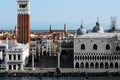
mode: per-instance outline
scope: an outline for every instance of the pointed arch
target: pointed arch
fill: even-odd
[[[92,61],[90,64],[90,68],[94,68],[94,63]]]
[[[110,50],[110,45],[108,44],[106,44],[106,50]]]
[[[99,63],[97,61],[95,64],[95,68],[99,68]]]
[[[75,68],[79,68],[79,63],[77,62],[76,61]]]
[[[110,68],[113,68],[113,63],[111,61],[110,66]]]
[[[89,68],[89,64],[88,61],[85,65],[86,68]]]
[[[115,66],[115,68],[118,68],[118,63],[116,61]]]
[[[116,46],[115,50],[118,51],[120,51],[120,47],[118,46]]]
[[[109,65],[106,61],[105,66],[105,68],[108,69],[109,67]]]
[[[77,56],[75,56],[74,59],[77,60]]]
[[[100,68],[104,68],[104,65],[102,61],[100,64]]]
[[[80,68],[84,68],[84,63],[83,62],[80,64]]]
[[[93,46],[93,50],[97,50],[97,44],[94,44]]]
[[[79,56],[78,55],[77,60],[79,60]]]
[[[83,44],[81,44],[81,50],[85,50],[85,45]]]

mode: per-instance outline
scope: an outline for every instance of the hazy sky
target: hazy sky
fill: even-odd
[[[90,29],[92,29],[95,24],[97,17],[100,17],[100,21],[101,25],[104,29],[108,29],[110,26],[110,17],[112,16],[116,16],[118,21],[118,27],[120,27],[120,0],[30,0],[31,4],[31,29],[48,29],[50,24],[52,24],[54,29],[63,29],[63,24],[66,23],[68,24],[68,29],[75,29],[79,28],[80,22],[82,19],[85,27],[85,28]],[[0,29],[14,29],[14,27],[17,23],[17,0],[0,0]]]

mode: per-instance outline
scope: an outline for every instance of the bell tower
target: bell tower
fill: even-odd
[[[17,17],[17,42],[22,44],[26,44],[30,42],[30,0],[17,0],[17,12],[18,10]]]

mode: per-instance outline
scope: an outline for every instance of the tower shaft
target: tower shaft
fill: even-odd
[[[30,41],[30,15],[28,14],[18,14],[17,18],[18,16],[18,23],[17,21],[18,25],[18,29],[17,32],[18,30],[17,39],[18,43],[26,44],[27,43]]]
[[[18,43],[25,44],[29,43],[30,41],[30,1],[28,0],[19,0],[17,1],[18,9],[17,22],[17,39]]]

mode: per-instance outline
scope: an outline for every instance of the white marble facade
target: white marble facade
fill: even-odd
[[[83,30],[78,29],[80,30],[76,33],[80,33],[82,34],[78,34],[74,35],[74,68],[81,69],[97,70],[99,69],[103,70],[108,71],[112,70],[119,71],[120,67],[120,32],[116,31],[112,32],[104,32],[103,30],[101,34],[101,32],[97,32],[97,28],[95,33],[95,29],[94,32],[78,32]],[[100,29],[99,26],[98,24],[98,29]]]

